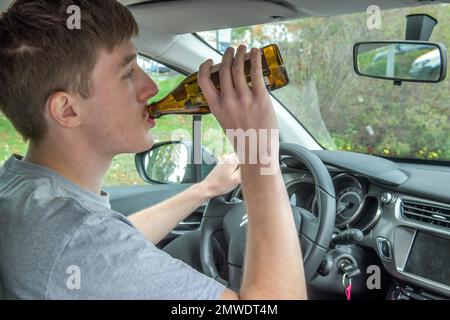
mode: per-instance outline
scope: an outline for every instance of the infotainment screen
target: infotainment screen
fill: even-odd
[[[450,240],[440,237],[427,234],[428,233],[418,232],[416,236],[406,264],[404,271],[445,285],[450,286]]]

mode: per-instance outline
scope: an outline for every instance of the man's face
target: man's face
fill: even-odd
[[[110,53],[101,50],[98,60],[91,77],[92,96],[83,101],[82,128],[90,143],[94,145],[99,151],[112,156],[123,153],[137,153],[149,149],[153,143],[153,139],[149,130],[155,126],[154,121],[150,119],[145,107],[149,99],[158,93],[157,85],[143,71],[137,64],[136,50],[132,42],[127,42]]]

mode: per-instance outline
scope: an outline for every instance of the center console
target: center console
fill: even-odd
[[[396,270],[395,274],[398,281],[394,282],[390,289],[388,299],[405,300],[415,299],[420,300],[449,298],[447,295],[450,291],[450,238],[435,234],[431,231],[400,227],[395,230],[393,257],[392,261],[383,261],[392,268]]]
[[[390,288],[389,299],[423,299],[450,298],[450,205],[421,199],[407,195],[392,193],[392,199],[383,204],[382,211],[382,218],[367,237],[371,247],[375,249],[383,264],[384,269],[395,279]]]
[[[450,287],[450,240],[439,236],[429,234],[422,231],[417,231],[407,259],[403,271],[409,274],[415,275],[433,282],[445,285]]]
[[[423,289],[406,284],[398,281],[394,281],[394,282],[391,286],[387,295],[387,300],[442,300],[449,299],[442,296],[427,291]]]

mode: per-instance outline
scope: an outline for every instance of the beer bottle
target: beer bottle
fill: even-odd
[[[173,114],[205,114],[210,113],[207,101],[202,92],[197,82],[198,72],[190,75],[183,81],[170,93],[160,101],[152,103],[147,107],[151,118],[158,118],[164,115]],[[263,74],[264,79],[267,89],[271,91],[285,86],[290,82],[278,48],[277,44],[271,44],[260,49]],[[220,64],[211,68],[211,79],[215,87],[220,91],[220,78],[219,74]],[[251,64],[249,55],[248,54],[244,64],[244,69],[247,81],[251,87],[251,75],[250,77]]]

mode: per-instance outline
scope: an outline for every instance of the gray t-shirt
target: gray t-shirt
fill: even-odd
[[[181,261],[173,258],[156,247],[143,236],[125,216],[110,209],[108,194],[98,195],[91,193],[72,183],[48,168],[23,161],[18,156],[12,156],[0,170],[0,283],[1,297],[8,299],[218,299],[225,287],[218,282],[200,273]]]

